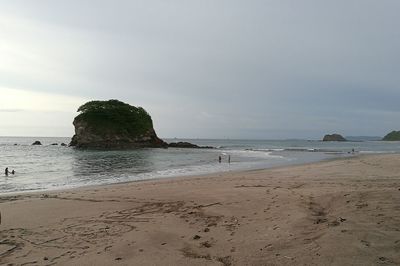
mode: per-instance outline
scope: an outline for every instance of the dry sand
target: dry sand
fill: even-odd
[[[240,265],[400,265],[400,155],[375,155],[328,161],[311,164],[264,170],[218,174],[202,177],[179,178],[155,181],[148,181],[37,194],[24,194],[0,197],[2,218],[0,229],[0,265]]]

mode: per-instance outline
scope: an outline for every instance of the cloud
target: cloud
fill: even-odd
[[[0,108],[0,112],[4,112],[8,113],[12,112],[10,113],[18,112],[22,112],[26,110],[20,109],[12,109]]]
[[[395,26],[400,23],[399,13],[400,1],[312,1],[197,1],[119,1],[115,3],[95,1],[44,1],[32,3],[25,1],[8,1],[0,4],[0,84],[6,88],[24,88],[24,94],[14,98],[16,91],[0,91],[2,96],[14,95],[2,108],[74,113],[77,107],[85,100],[118,98],[131,104],[142,106],[151,113],[160,136],[205,137],[243,137],[271,138],[290,137],[319,138],[322,132],[338,128],[351,135],[380,134],[398,126],[400,70],[400,39]],[[29,91],[43,95],[27,96]],[[367,122],[367,114],[373,117],[373,122]],[[358,110],[369,110],[362,114]]]
[[[1,106],[0,110],[6,110],[15,112],[18,111],[34,111],[66,112],[75,112],[80,105],[86,101],[86,99],[82,97],[78,97],[60,94],[41,92],[26,90],[0,87],[0,94],[2,99]]]

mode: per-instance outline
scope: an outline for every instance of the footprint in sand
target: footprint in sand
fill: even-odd
[[[359,241],[367,247],[370,247],[370,242],[369,242],[365,240],[363,240]]]

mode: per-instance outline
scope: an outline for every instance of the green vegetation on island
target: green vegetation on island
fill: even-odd
[[[107,101],[91,101],[86,103],[78,108],[79,115],[75,119],[76,122],[83,121],[90,124],[93,130],[100,132],[109,131],[117,132],[121,134],[127,134],[131,136],[138,136],[153,128],[153,123],[149,114],[141,107],[136,107],[117,100],[109,100]]]
[[[75,134],[72,139],[70,145],[82,148],[125,148],[148,147],[162,147],[168,145],[158,138],[153,128],[153,123],[150,115],[141,107],[136,107],[117,100],[108,100],[106,101],[91,101],[86,103],[78,108],[79,115],[74,119],[73,124],[75,127]]]
[[[381,140],[386,141],[400,141],[400,131],[393,131],[389,133]]]

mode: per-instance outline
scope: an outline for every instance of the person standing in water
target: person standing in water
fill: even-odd
[[[5,169],[5,176],[8,176],[9,175],[9,171],[7,166]]]
[[[219,155],[218,160],[220,164],[222,160],[222,159],[220,155]]]
[[[232,156],[228,155],[228,162],[230,165],[231,161],[231,157]]]

